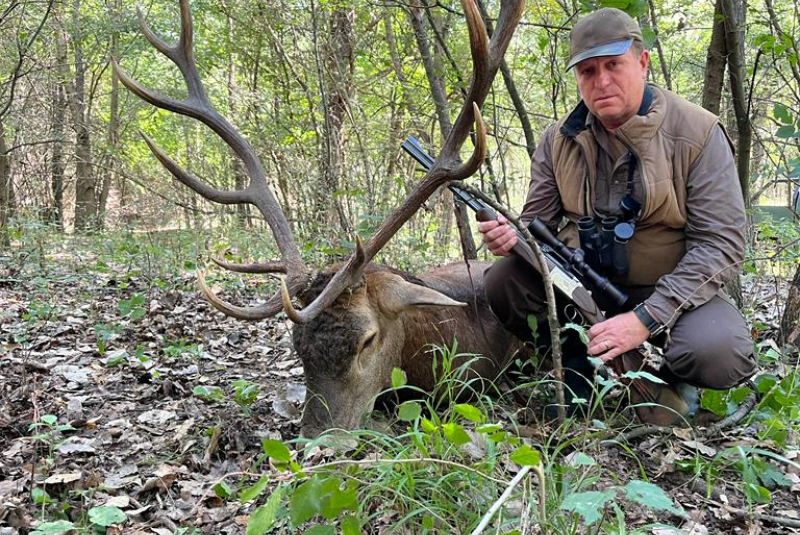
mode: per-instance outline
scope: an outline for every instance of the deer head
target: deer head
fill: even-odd
[[[150,43],[181,70],[188,94],[184,100],[169,99],[139,84],[114,62],[113,66],[125,86],[135,94],[152,105],[199,120],[213,130],[243,162],[249,181],[245,189],[233,191],[220,190],[192,175],[169,157],[146,135],[142,134],[151,151],[176,179],[208,200],[224,204],[249,203],[259,210],[271,229],[281,255],[280,260],[246,265],[215,260],[221,267],[238,272],[284,274],[281,290],[261,306],[241,307],[222,300],[206,286],[202,277],[197,281],[209,301],[223,313],[242,319],[263,319],[283,310],[299,326],[294,333],[295,346],[303,362],[307,378],[316,391],[328,391],[326,424],[353,426],[356,422],[342,416],[378,392],[397,359],[403,340],[388,325],[386,320],[412,307],[455,306],[461,304],[436,291],[413,284],[391,272],[375,278],[368,275],[370,262],[386,243],[437,189],[448,182],[468,178],[478,169],[486,154],[486,134],[479,110],[486,97],[524,6],[523,0],[503,0],[496,30],[490,41],[474,0],[461,0],[469,31],[473,65],[473,78],[466,100],[438,157],[427,174],[364,245],[359,240],[354,254],[336,270],[321,274],[304,263],[283,212],[268,185],[263,166],[249,142],[212,105],[203,87],[193,54],[193,29],[188,0],[180,0],[181,32],[177,43],[169,46],[147,27],[140,10],[138,16],[141,31]],[[339,333],[342,344],[335,346],[308,334],[325,328],[346,323],[348,333]],[[461,163],[459,150],[475,122],[475,149],[467,162]],[[309,402],[309,422],[317,417],[316,402]],[[350,376],[347,385],[336,378],[356,369],[360,374]],[[304,307],[298,311],[291,302],[297,296]]]

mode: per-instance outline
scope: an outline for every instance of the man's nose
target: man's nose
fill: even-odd
[[[611,78],[610,73],[604,69],[600,69],[595,80],[597,87],[602,88],[610,84]]]

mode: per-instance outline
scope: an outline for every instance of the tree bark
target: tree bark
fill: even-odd
[[[315,214],[318,219],[325,227],[330,228],[338,216],[341,231],[350,234],[350,224],[340,200],[335,194],[340,188],[344,168],[345,126],[349,108],[354,68],[353,33],[354,11],[352,7],[337,6],[324,18],[327,22],[326,34],[327,38],[322,51],[317,48],[320,90],[325,117],[324,126],[324,157],[321,173],[321,183],[316,193]],[[312,5],[314,15],[315,36],[318,32],[317,5]],[[323,62],[318,58],[323,54]]]
[[[3,117],[0,117],[0,246],[9,246],[10,240],[8,225],[11,218],[15,215],[16,205],[16,199],[14,187],[11,174],[11,168],[10,157],[7,146],[3,121]]]
[[[716,0],[711,40],[707,53],[702,99],[702,107],[714,114],[719,115],[727,56],[727,49],[725,37],[725,26],[723,21],[721,0]]]
[[[726,47],[728,52],[728,66],[730,81],[732,103],[734,108],[738,136],[737,151],[737,168],[740,184],[746,207],[750,207],[750,196],[749,171],[752,140],[752,126],[749,115],[747,91],[745,85],[746,80],[744,38],[747,4],[747,0],[721,0],[724,17]]]
[[[79,32],[82,26],[80,14],[81,0],[74,0],[73,7],[72,33],[71,38],[74,57],[74,72],[73,79],[70,85],[70,101],[72,110],[73,126],[76,138],[75,157],[75,172],[76,176],[75,189],[75,231],[80,232],[90,231],[98,227],[98,204],[97,181],[93,173],[91,135],[85,96],[85,71],[86,67],[83,56],[82,37]]]
[[[116,70],[110,69],[109,119],[107,139],[109,155],[103,174],[98,201],[98,212],[97,227],[101,228],[105,225],[107,205],[111,184],[116,173],[117,161],[117,148],[119,144],[119,82]],[[118,57],[119,39],[119,33],[115,26],[111,28],[109,59],[112,60]],[[111,20],[118,20],[120,11],[119,0],[114,0],[109,3],[108,9]]]
[[[797,266],[790,288],[783,315],[781,321],[781,334],[784,343],[789,343],[796,347],[800,347],[800,265]]]
[[[64,210],[63,201],[65,172],[64,147],[66,136],[65,126],[68,105],[67,98],[67,81],[69,76],[66,37],[59,29],[54,37],[56,52],[56,69],[51,92],[53,103],[51,118],[52,123],[51,132],[53,143],[49,168],[50,174],[50,186],[52,198],[52,204],[47,210],[46,221],[59,230],[64,230]]]
[[[659,35],[658,18],[657,20],[656,8],[654,0],[649,0],[649,9],[652,27],[655,34],[655,45],[658,56],[662,74],[664,78],[665,85],[668,90],[672,90],[671,76]]]

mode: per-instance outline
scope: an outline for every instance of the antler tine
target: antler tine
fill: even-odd
[[[444,143],[442,152],[424,178],[414,188],[403,203],[389,216],[367,243],[363,250],[355,253],[344,267],[339,270],[316,299],[302,310],[293,312],[301,322],[310,321],[336,299],[344,289],[358,281],[365,266],[403,225],[435,191],[438,187],[452,180],[461,180],[473,174],[480,166],[486,154],[486,132],[479,109],[485,99],[504,53],[510,41],[510,37],[524,10],[524,0],[502,0],[500,19],[503,23],[498,29],[490,45],[486,29],[474,0],[461,0],[469,30],[473,62],[473,79],[467,99],[456,120],[450,134]],[[459,149],[468,135],[473,119],[476,125],[476,138],[475,149],[470,159],[463,165],[459,163]]]
[[[230,271],[241,273],[258,274],[269,274],[278,273],[287,274],[287,268],[283,262],[274,262],[254,263],[244,264],[228,262],[218,258],[211,258],[212,261],[221,267]]]
[[[274,295],[266,302],[260,305],[245,307],[232,304],[218,297],[208,286],[205,281],[205,272],[199,272],[197,279],[197,284],[207,300],[217,309],[227,315],[238,319],[247,320],[258,320],[267,318],[273,316],[284,309],[283,297],[280,291]],[[288,287],[287,291],[293,296],[302,288],[306,281],[304,280],[290,279],[288,283],[282,279],[282,284]]]
[[[148,137],[142,134],[148,146],[155,156],[179,181],[210,201],[225,204],[246,203],[254,205],[264,217],[272,231],[281,254],[281,261],[263,265],[270,267],[258,272],[278,272],[289,273],[288,290],[296,293],[308,280],[314,274],[303,262],[289,224],[278,202],[269,187],[263,165],[248,140],[223,116],[216,109],[206,95],[194,57],[193,46],[193,25],[188,0],[180,0],[181,33],[177,43],[171,46],[155,35],[145,22],[141,9],[137,10],[140,29],[150,44],[175,64],[181,71],[187,90],[187,99],[176,100],[161,95],[145,87],[130,76],[114,62],[113,66],[125,86],[140,98],[157,107],[199,120],[214,131],[232,150],[241,159],[250,182],[243,190],[231,191],[218,189],[192,175],[182,168]],[[219,299],[201,282],[201,288],[211,302],[226,314],[245,319],[256,319],[273,315],[282,309],[280,293],[276,293],[266,304],[256,307],[237,307]]]
[[[163,166],[179,181],[205,198],[209,199],[222,204],[236,204],[249,202],[249,198],[246,190],[221,190],[213,187],[189,173],[168,156],[151,138],[142,132],[139,133],[143,138],[151,151]]]

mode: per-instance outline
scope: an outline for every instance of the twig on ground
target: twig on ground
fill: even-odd
[[[754,409],[758,402],[758,396],[755,392],[751,392],[748,396],[740,405],[735,412],[709,427],[704,431],[700,433],[700,436],[707,437],[716,435],[722,430],[733,426],[739,423]]]

